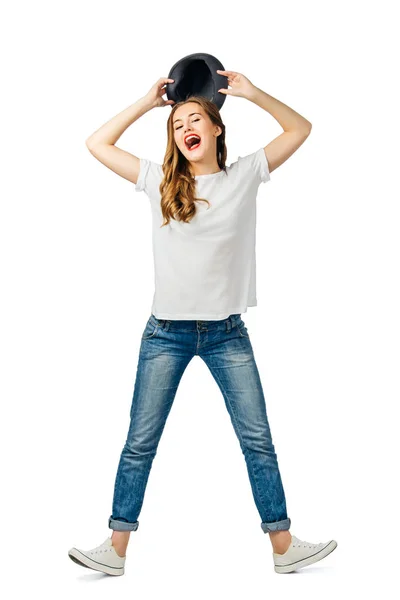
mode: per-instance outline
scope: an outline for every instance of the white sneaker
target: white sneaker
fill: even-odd
[[[123,575],[126,556],[121,557],[117,554],[115,549],[112,545],[112,540],[109,536],[104,543],[90,550],[83,550],[73,547],[68,552],[68,556],[76,563],[82,566],[111,575]]]
[[[274,566],[276,573],[288,573],[316,562],[322,559],[332,552],[337,547],[337,543],[334,539],[328,542],[315,544],[301,540],[292,534],[292,538],[290,546],[284,554],[278,554],[273,552]]]

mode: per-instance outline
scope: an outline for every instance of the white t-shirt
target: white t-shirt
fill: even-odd
[[[153,252],[155,283],[155,289],[151,311],[157,318],[176,320],[220,320],[234,314],[247,312],[247,307],[257,306],[256,289],[256,198],[259,185],[271,179],[264,148],[239,159],[227,167],[227,175],[223,170],[216,173],[195,176],[197,197],[207,199],[211,204],[196,201],[196,214],[188,224],[171,218],[169,224],[161,228],[163,220],[160,204],[161,198],[159,187],[163,177],[162,165],[146,159],[140,159],[140,170],[135,191],[144,191],[150,200],[152,215]]]

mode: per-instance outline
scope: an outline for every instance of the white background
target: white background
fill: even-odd
[[[373,593],[396,575],[398,492],[397,442],[399,391],[399,272],[398,97],[395,93],[398,29],[391,2],[251,2],[151,3],[69,2],[14,3],[3,13],[1,43],[3,57],[1,219],[1,431],[3,486],[2,501],[2,587],[13,581],[8,598],[39,592],[42,598],[110,598],[112,593],[143,599],[266,598],[338,598],[338,594]],[[150,473],[137,532],[131,534],[124,577],[114,578],[79,567],[66,556],[69,547],[93,548],[112,533],[108,526],[118,460],[126,437],[141,335],[149,315],[154,291],[149,198],[96,160],[87,149],[84,140],[104,123],[143,96],[181,58],[196,51],[215,55],[227,69],[243,73],[258,87],[293,108],[312,123],[312,133],[301,148],[260,186],[257,201],[257,256],[258,306],[241,315],[249,330],[266,397],[267,410],[295,536],[314,542],[336,539],[339,547],[326,559],[287,577],[274,573],[270,537],[262,532],[244,460],[220,392],[202,359],[194,357],[183,377]],[[277,120],[245,99],[228,96],[220,112],[227,129],[228,164],[264,146],[283,131]],[[150,110],[124,133],[116,145],[138,156],[162,163],[167,141],[166,122],[171,109],[167,107]]]

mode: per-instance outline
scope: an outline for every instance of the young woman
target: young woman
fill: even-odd
[[[118,174],[135,184],[137,191],[145,191],[150,201],[152,214],[155,275],[155,290],[151,312],[142,336],[128,432],[116,475],[112,512],[107,524],[114,532],[104,543],[88,551],[71,548],[68,556],[78,564],[113,575],[123,575],[130,532],[137,530],[146,486],[154,457],[181,378],[190,360],[197,355],[206,363],[220,389],[245,458],[254,500],[260,515],[262,531],[269,534],[273,549],[274,568],[277,573],[287,573],[320,560],[335,549],[335,540],[317,544],[302,541],[289,532],[291,522],[287,512],[285,496],[267,416],[264,395],[248,331],[240,315],[250,306],[256,306],[255,232],[257,191],[260,184],[270,179],[270,173],[290,157],[309,135],[312,125],[293,110],[254,86],[244,75],[229,71],[218,71],[228,77],[229,87],[219,92],[248,99],[273,115],[285,131],[265,147],[226,166],[225,128],[216,104],[204,98],[193,96],[173,106],[167,122],[168,142],[163,165],[137,158],[114,145],[127,127],[152,108],[175,104],[163,99],[166,83],[172,80],[161,77],[145,96],[104,125],[87,140],[88,149],[98,160]]]

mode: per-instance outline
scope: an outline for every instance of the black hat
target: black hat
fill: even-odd
[[[168,78],[174,79],[174,83],[166,83],[166,94],[168,99],[172,100],[176,103],[185,100],[192,95],[201,96],[211,101],[220,109],[226,98],[225,94],[218,92],[219,89],[228,87],[228,77],[217,73],[217,69],[224,70],[222,63],[212,55],[203,53],[194,53],[183,58],[174,64],[169,73]]]

